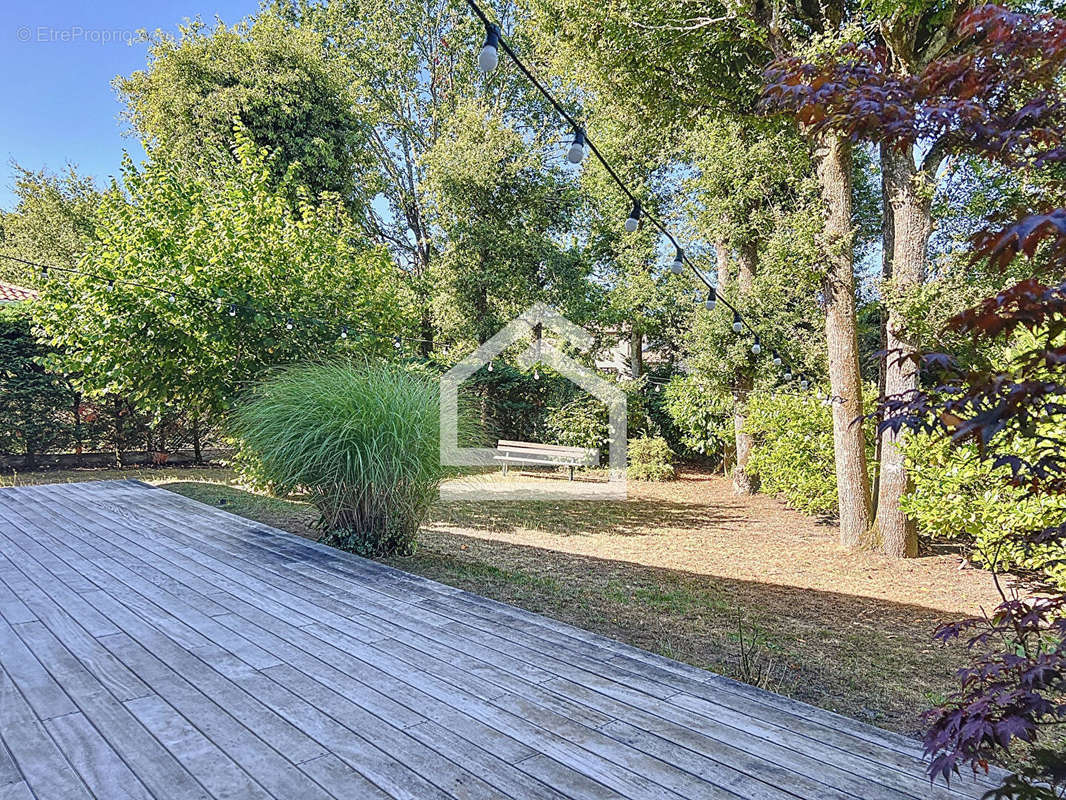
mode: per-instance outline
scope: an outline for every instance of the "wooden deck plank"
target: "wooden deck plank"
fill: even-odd
[[[868,786],[856,782],[853,776],[846,771],[834,772],[832,767],[826,768],[820,760],[806,758],[803,745],[825,752],[825,748],[820,740],[801,737],[794,741],[794,750],[806,765],[807,773],[816,775],[835,774],[837,781],[843,788],[866,793],[873,797],[897,798],[911,796],[921,796],[923,792],[931,792],[935,795],[950,794],[950,790],[930,789],[923,778],[910,775],[885,775],[881,764],[875,762],[871,765],[858,764],[858,770],[872,770],[878,779],[889,785],[883,786]],[[660,684],[653,680],[645,680],[642,676],[630,674],[623,687],[611,687],[616,695],[621,690],[625,696],[633,697],[631,689],[635,689],[637,693],[657,696],[662,699],[672,696],[680,690]],[[776,747],[775,739],[778,732],[761,729],[758,733],[772,743],[768,750],[780,760],[795,760],[796,756],[791,756],[786,752],[787,748]],[[895,789],[890,785],[900,781],[907,783],[912,794],[904,793]],[[559,654],[559,647],[553,651],[554,643],[550,643],[546,649],[554,656]],[[442,603],[436,610],[447,615],[451,610]],[[434,607],[434,602],[422,602],[421,607],[427,606]],[[562,658],[576,658],[562,650]],[[541,643],[539,653],[544,656],[545,646]],[[509,637],[509,644],[514,645],[515,634]],[[566,674],[566,670],[555,666],[556,671]],[[850,751],[844,750],[844,758],[850,758]],[[499,620],[485,621],[494,626]],[[461,625],[470,625],[469,620],[464,620]],[[453,629],[453,625],[446,625],[446,629]],[[748,731],[742,731],[742,735],[747,735]]]
[[[659,763],[653,758],[648,758],[646,754],[642,753],[634,753],[633,755],[637,760],[642,762],[642,767],[645,769],[658,770],[663,771],[664,775],[669,776],[668,779],[679,780],[684,783],[685,775],[675,776],[674,774],[680,771],[668,764]],[[605,737],[600,737],[601,746],[606,745],[609,750],[626,749],[624,748],[619,748],[617,742],[611,742]],[[628,780],[640,782],[642,779],[638,776],[633,776]],[[601,716],[596,723],[601,724],[609,720]],[[556,705],[561,704],[561,697]],[[585,711],[586,715],[590,712]]]
[[[0,490],[0,668],[7,692],[47,763],[66,764],[66,777],[104,787],[126,767],[150,797],[239,797],[581,798],[709,798],[881,800],[979,798],[988,782],[931,788],[910,740],[656,656],[603,637],[304,540],[163,491],[126,481]],[[6,774],[0,746],[0,790],[38,792],[41,770],[29,776],[14,745]]]
[[[81,712],[47,720],[44,725],[52,737],[94,796],[118,800],[152,800],[148,790]]]
[[[41,800],[90,800],[90,793],[21,693],[18,687],[6,670],[6,666],[0,662],[0,720],[4,721],[0,729],[0,740],[10,753],[21,775],[27,784],[32,784],[34,794]],[[0,648],[0,656],[6,662],[7,652]]]

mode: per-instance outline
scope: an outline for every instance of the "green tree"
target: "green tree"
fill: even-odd
[[[14,191],[17,201],[13,211],[0,214],[0,252],[37,263],[73,268],[96,232],[97,214],[103,195],[92,179],[79,174],[75,166],[68,166],[62,173],[54,174],[44,170],[35,172],[15,164]],[[0,258],[0,277],[24,286],[36,287],[40,278],[38,269]]]
[[[476,55],[485,31],[462,0],[398,0],[275,0],[270,11],[324,36],[329,57],[343,67],[350,102],[360,109],[368,123],[369,144],[378,180],[379,200],[371,210],[370,229],[377,240],[385,243],[407,275],[421,312],[422,355],[431,355],[437,331],[433,315],[434,279],[437,258],[447,245],[440,237],[447,232],[432,217],[428,205],[434,201],[425,190],[427,156],[445,131],[455,132],[449,121],[464,100],[480,100],[495,119],[520,120],[536,140],[548,117],[531,112],[544,106],[524,77],[505,61],[490,76],[482,76],[476,69]],[[498,11],[505,28],[515,15],[514,6],[506,2]]]
[[[28,312],[23,308],[0,308],[0,452],[25,455],[25,467],[32,470],[38,456],[54,446],[69,444],[73,437],[71,413],[77,404],[77,395],[64,377],[49,370],[42,363],[48,350],[33,336]]]
[[[762,70],[774,56],[800,52],[854,35],[852,24],[860,13],[855,3],[839,0],[815,4],[795,0],[773,3],[751,0],[709,3],[697,8],[681,2],[634,2],[623,8],[611,3],[580,6],[548,0],[534,2],[539,29],[578,70],[593,76],[593,85],[622,99],[644,117],[657,120],[657,130],[688,129],[710,113],[755,115],[762,84]],[[811,149],[821,202],[820,263],[824,266],[820,290],[832,394],[842,400],[833,406],[836,475],[840,490],[841,541],[846,547],[859,545],[871,522],[871,500],[862,427],[851,424],[863,411],[855,308],[853,170],[852,147],[843,135],[805,137]]]
[[[345,319],[378,331],[400,332],[404,326],[394,271],[383,248],[370,246],[338,197],[313,200],[295,185],[291,170],[276,187],[272,174],[277,169],[265,153],[239,134],[236,159],[203,171],[188,171],[186,162],[154,149],[146,166],[139,170],[127,156],[123,169],[125,197],[116,192],[106,196],[100,210],[100,234],[79,262],[84,274],[54,276],[33,308],[35,320],[58,351],[54,358],[64,371],[78,374],[78,388],[93,396],[123,396],[159,420],[178,410],[195,429],[202,428],[230,406],[247,382],[272,365],[324,355],[343,345],[370,352],[393,343],[357,337],[355,327],[342,343],[335,323],[309,321]],[[295,210],[288,199],[293,194],[302,197]]]
[[[463,350],[482,342],[537,300],[543,300],[579,322],[591,314],[593,286],[587,282],[588,266],[580,248],[570,238],[582,202],[577,182],[548,161],[549,142],[529,140],[477,101],[465,101],[443,124],[441,134],[422,160],[424,207],[429,230],[441,249],[430,271],[436,326],[441,333],[438,347],[457,345]]]
[[[814,210],[812,171],[808,149],[795,133],[782,125],[744,124],[737,120],[709,117],[686,136],[686,156],[695,171],[686,184],[695,231],[702,239],[715,242],[717,261],[717,293],[737,306],[746,317],[762,314],[759,295],[755,291],[756,278],[767,268],[778,267],[790,273],[789,285],[800,291],[810,291],[810,281],[796,281],[796,273],[812,274],[815,228],[763,264],[762,253],[787,214],[811,215]],[[733,473],[734,492],[749,495],[759,487],[747,468],[753,441],[745,426],[747,402],[756,382],[751,349],[752,343],[745,334],[737,348],[698,334],[689,341],[695,355],[714,362],[710,375],[718,376],[717,387],[732,396],[736,458]],[[727,312],[720,308],[714,332],[729,342],[733,334],[723,323],[733,323]],[[759,343],[769,349],[784,351],[789,358],[795,346],[782,340]],[[771,319],[761,326],[779,336],[783,329],[782,319]],[[808,302],[804,306],[818,316],[818,310]],[[772,385],[777,376],[772,372],[767,376]],[[707,334],[707,325],[701,325],[700,334]],[[727,354],[738,357],[725,364]]]
[[[299,182],[315,195],[324,191],[336,192],[358,212],[377,188],[368,180],[367,126],[348,95],[348,78],[338,62],[327,57],[327,47],[321,34],[266,13],[230,28],[219,21],[212,29],[198,20],[180,27],[177,37],[159,31],[150,37],[148,68],[115,79],[115,87],[127,105],[127,117],[136,133],[156,148],[164,149],[170,157],[195,167],[213,163],[212,151],[228,151],[234,144],[234,119],[255,144],[278,154],[271,166],[277,181],[292,167]]]

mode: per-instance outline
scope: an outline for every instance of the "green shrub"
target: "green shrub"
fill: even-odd
[[[1021,545],[1025,533],[1057,524],[1066,505],[1065,496],[1033,495],[1024,488],[1009,485],[1010,471],[1008,467],[993,468],[989,460],[981,460],[974,446],[953,446],[945,440],[935,441],[926,436],[909,436],[904,441],[903,448],[913,487],[902,500],[903,510],[914,520],[921,534],[935,539],[964,541],[972,544],[974,561],[986,567],[995,559],[1000,570],[1016,568],[1038,571],[1060,587],[1066,587],[1066,553],[1061,545]]]
[[[426,376],[398,366],[382,363],[357,366],[338,362],[288,368],[257,386],[236,412],[235,431],[245,458],[252,458],[257,478],[286,493],[303,488],[321,514],[319,523],[326,543],[370,557],[413,552],[418,531],[434,499],[444,472],[439,459],[439,391],[437,383]]]
[[[48,370],[41,363],[49,348],[34,337],[27,311],[18,307],[11,309],[0,308],[0,453],[25,454],[27,468],[33,468],[37,456],[51,449],[66,449],[73,446],[77,432],[73,412],[77,404],[77,397],[64,376]]]
[[[546,414],[544,423],[552,444],[593,449],[602,449],[607,442],[609,434],[608,415],[606,407],[593,397],[583,394],[559,407],[551,410]]]
[[[835,470],[831,407],[825,399],[825,395],[813,391],[800,393],[780,392],[753,392],[750,396],[745,428],[754,439],[748,470],[759,479],[764,492],[781,496],[792,507],[807,513],[836,514],[838,500]],[[873,433],[867,436],[867,460],[873,460]]]
[[[697,376],[677,375],[672,378],[665,388],[663,404],[677,431],[680,445],[691,455],[721,461],[733,452],[732,401],[727,395],[716,393],[703,386]]]
[[[628,454],[629,464],[627,475],[629,479],[652,481],[664,481],[673,479],[676,475],[675,470],[671,462],[674,455],[665,439],[661,437],[642,437],[628,440]]]

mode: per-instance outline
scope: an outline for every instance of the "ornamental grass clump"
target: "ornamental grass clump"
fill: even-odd
[[[278,373],[257,386],[236,413],[236,433],[241,442],[242,455],[253,463],[257,478],[281,493],[303,490],[321,514],[318,523],[325,543],[369,557],[411,553],[444,473],[439,459],[439,389],[436,381],[398,366],[384,363],[358,365],[336,362],[295,366]]]

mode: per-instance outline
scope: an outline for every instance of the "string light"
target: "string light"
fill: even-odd
[[[498,49],[500,37],[499,30],[493,25],[486,24],[486,35],[484,44],[478,56],[478,67],[481,72],[486,74],[494,70],[498,64]]]
[[[294,324],[292,318],[288,318],[286,321],[285,325],[285,329],[290,331],[293,330]]]
[[[783,377],[784,381],[788,382],[792,380],[793,375],[791,370],[792,369],[786,366],[785,371]]]
[[[684,256],[682,248],[679,245],[676,249],[675,257],[670,266],[671,272],[676,275],[682,274],[684,270]]]
[[[709,287],[708,290],[707,298],[704,303],[705,310],[712,311],[715,309],[717,302],[717,298],[716,291],[713,287]]]
[[[235,304],[230,304],[228,309],[228,313],[230,317],[236,317],[237,313],[237,308]]]
[[[493,372],[494,370],[494,361],[490,360],[487,365],[487,371],[489,372]]]
[[[761,351],[761,344],[757,335],[756,334],[753,344],[751,348],[751,352],[756,355],[759,355]]]
[[[782,360],[780,356],[777,351],[773,351],[772,362],[775,366],[782,366]]]
[[[630,214],[625,223],[625,230],[631,233],[636,231],[640,224],[641,210],[642,212],[640,200],[635,200]]]
[[[539,381],[540,379],[540,375],[539,371],[535,368],[533,376],[535,380]]]
[[[809,381],[806,376],[801,376],[799,380],[799,386],[801,390],[806,390],[809,386]]]
[[[486,27],[486,39],[478,58],[480,67],[482,55],[494,67],[498,58],[498,49],[502,48],[519,70],[573,130],[573,140],[567,157],[570,162],[576,164],[583,160],[588,149],[621,191],[634,201],[633,208],[625,223],[626,232],[636,231],[644,217],[676,248],[676,257],[670,265],[671,274],[682,275],[686,264],[691,268],[694,275],[709,289],[713,290],[711,283],[691,262],[686,260],[681,245],[660,219],[643,211],[633,193],[622,180],[616,171],[587,137],[580,123],[552,94],[522,61],[494,25],[476,0],[467,0],[468,6]],[[754,329],[745,323],[738,310],[724,296],[721,303],[734,312],[733,330],[740,334],[746,326],[755,335]],[[704,305],[709,309],[713,309],[717,296],[711,293]],[[762,349],[757,337],[753,351],[758,354]]]
[[[342,325],[340,329],[339,337],[342,339],[348,339],[348,329],[346,325]]]
[[[567,154],[567,160],[573,164],[579,164],[585,158],[585,150],[586,140],[584,130],[579,127],[575,127],[572,142]]]
[[[177,298],[175,294],[171,293],[168,297],[169,302],[172,304],[176,303]]]

